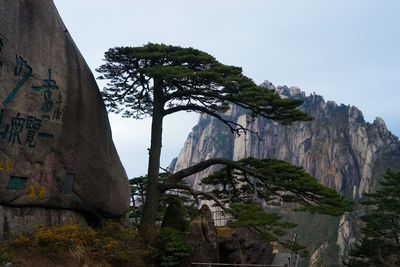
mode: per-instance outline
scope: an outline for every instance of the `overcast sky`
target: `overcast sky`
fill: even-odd
[[[277,85],[297,86],[308,94],[315,92],[328,100],[358,107],[363,113],[366,120],[371,122],[377,117],[382,117],[386,122],[388,129],[400,136],[400,0],[337,0],[333,1],[309,0],[155,0],[138,1],[132,0],[54,0],[62,19],[95,76],[100,75],[94,71],[102,62],[104,52],[112,46],[139,46],[149,43],[162,43],[197,48],[215,56],[221,63],[243,67],[244,73],[258,83],[268,80]],[[132,177],[145,174],[147,170],[147,149],[149,145],[150,123],[148,119],[140,121],[119,118],[115,115],[110,115],[114,141],[128,175]],[[188,134],[197,121],[198,115],[189,113],[183,113],[167,119],[164,125],[162,166],[166,167],[173,157],[177,156]]]

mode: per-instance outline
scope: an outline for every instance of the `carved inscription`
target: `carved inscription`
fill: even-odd
[[[52,91],[50,90],[57,90],[59,89],[57,85],[55,80],[51,79],[51,69],[49,69],[48,72],[48,79],[43,80],[43,84],[39,86],[32,86],[32,88],[36,91],[40,92],[42,89],[44,92],[44,102],[41,106],[41,112],[46,113],[50,112],[53,106],[53,103],[51,99],[52,95]],[[42,119],[45,119],[50,120],[50,116],[46,114],[44,114],[43,116],[42,114]]]
[[[44,100],[40,105],[40,111],[41,115],[36,116],[30,115],[23,115],[23,112],[19,112],[7,122],[5,122],[5,126],[0,128],[0,138],[12,146],[19,145],[25,145],[31,148],[36,147],[36,138],[53,139],[55,135],[40,130],[43,126],[43,121],[50,120],[57,120],[61,119],[62,111],[62,96],[56,81],[52,76],[52,70],[48,69],[46,78],[42,80],[41,84],[37,85],[31,87],[34,92],[43,93]],[[2,102],[3,107],[7,106],[14,99],[21,88],[31,77],[33,70],[26,60],[22,56],[17,54],[15,59],[14,74],[19,80],[16,85]],[[0,109],[0,125],[2,124],[4,115],[4,110]],[[57,97],[56,95],[55,103],[53,103],[52,95],[55,90],[59,91]],[[2,40],[0,37],[0,53],[1,53],[4,45]]]
[[[52,184],[53,182],[53,174],[44,175],[40,174],[30,177],[30,180],[31,184],[29,185],[29,189],[27,193],[28,198],[33,198],[37,197],[39,199],[43,199],[44,196],[46,192],[46,188],[45,188],[44,184]]]
[[[62,97],[60,92],[59,90],[58,96],[56,102],[56,108],[54,112],[53,113],[53,119],[59,120],[62,113],[61,108],[62,101]]]
[[[11,118],[11,123],[6,125],[0,133],[0,138],[4,140],[8,143],[12,145],[26,145],[32,148],[36,147],[35,140],[36,133],[39,138],[54,138],[53,134],[43,132],[39,132],[42,124],[42,120],[38,119],[34,116],[27,115],[26,117],[21,117],[19,112],[15,117]],[[2,109],[0,112],[0,125],[2,122],[2,117],[4,112]],[[22,138],[22,132],[27,132],[23,136]]]
[[[27,194],[29,198],[31,198],[38,197],[39,199],[43,199],[44,195],[46,191],[44,186],[43,185],[35,184],[30,184],[29,186],[29,190]]]
[[[32,68],[28,65],[27,61],[22,58],[22,57],[17,55],[16,58],[16,63],[14,71],[14,75],[17,77],[22,76],[20,81],[18,82],[16,86],[11,92],[8,96],[3,102],[3,106],[5,106],[9,104],[11,100],[15,97],[16,94],[22,86],[29,78],[30,77],[32,72]]]
[[[0,161],[0,171],[6,171],[8,172],[12,170],[12,160],[8,158],[7,159],[3,158],[1,158]]]
[[[43,175],[38,174],[38,175],[33,176],[31,177],[31,181],[35,183],[42,184],[46,183],[47,184],[52,184],[53,182],[53,174]]]
[[[48,69],[47,78],[42,80],[42,85],[32,86],[32,89],[37,92],[43,91],[44,101],[41,105],[40,110],[44,114],[40,117],[45,120],[55,119],[59,120],[62,113],[61,109],[62,97],[60,91],[56,100],[56,107],[51,117],[48,113],[52,111],[53,106],[52,95],[52,90],[60,90],[56,82],[52,77],[52,73],[51,69]],[[6,107],[14,98],[23,85],[26,83],[31,76],[33,69],[23,57],[19,55],[16,55],[16,61],[14,69],[14,76],[20,78],[17,84],[11,91],[1,104]],[[2,52],[3,42],[0,37],[0,53]],[[1,68],[2,63],[1,61],[0,66]]]
[[[21,190],[25,188],[26,183],[28,179],[29,178],[24,177],[12,176],[10,176],[10,179],[8,184],[7,187],[8,190]]]

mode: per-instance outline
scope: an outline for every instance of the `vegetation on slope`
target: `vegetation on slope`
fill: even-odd
[[[124,266],[145,266],[145,260],[154,253],[154,249],[145,245],[139,236],[136,227],[132,226],[122,226],[121,224],[112,222],[106,222],[100,228],[96,229],[89,227],[83,227],[76,224],[69,224],[62,226],[58,226],[48,227],[41,225],[26,233],[17,233],[8,240],[2,242],[0,257],[0,263],[12,262],[14,266],[84,266]]]

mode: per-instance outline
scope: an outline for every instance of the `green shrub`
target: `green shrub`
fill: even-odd
[[[6,264],[7,263],[12,261],[12,257],[7,253],[4,251],[0,250],[0,265],[2,266]]]
[[[192,250],[191,246],[184,242],[184,233],[174,229],[170,228],[163,228],[160,233],[158,239],[159,241],[158,246],[160,254],[160,266],[187,266],[187,262]]]

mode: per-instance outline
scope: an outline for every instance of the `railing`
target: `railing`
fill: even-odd
[[[194,262],[189,265],[191,266],[227,266],[238,267],[242,266],[249,267],[287,267],[287,265],[276,265],[258,264],[248,264],[230,263],[202,263]]]
[[[231,216],[224,214],[223,214],[221,210],[215,210],[217,211],[212,211],[211,214],[212,219],[214,220],[215,226],[224,226],[226,225],[228,220],[231,219]]]

